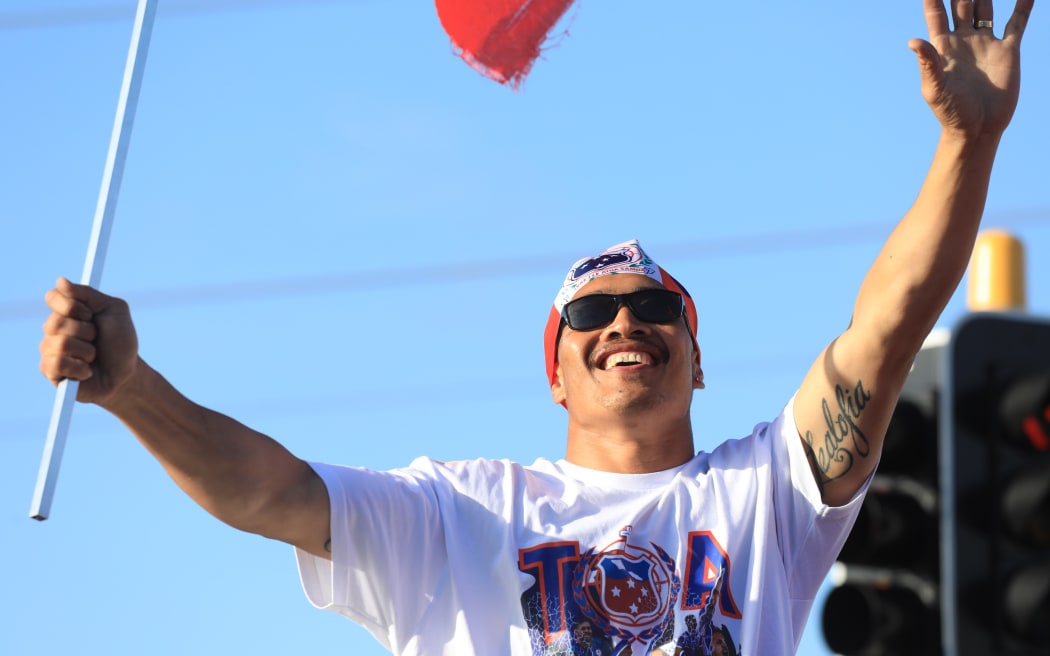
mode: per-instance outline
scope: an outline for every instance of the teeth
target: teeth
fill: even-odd
[[[620,364],[633,364],[652,365],[652,359],[648,354],[639,352],[622,352],[611,355],[606,359],[604,369],[609,369]]]

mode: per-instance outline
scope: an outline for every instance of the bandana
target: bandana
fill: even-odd
[[[700,352],[696,337],[697,315],[695,304],[687,290],[663,269],[657,265],[642,249],[637,240],[632,240],[611,247],[596,256],[580,259],[570,269],[555,299],[548,318],[544,335],[544,345],[547,377],[553,386],[557,355],[557,339],[561,322],[561,313],[564,306],[574,298],[581,288],[600,276],[619,274],[644,275],[661,284],[664,288],[681,294],[685,302],[687,319],[696,352]]]

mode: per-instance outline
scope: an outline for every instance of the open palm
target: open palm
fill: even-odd
[[[1018,0],[1001,39],[996,38],[990,27],[974,27],[978,20],[991,22],[992,6],[991,0],[953,0],[952,7],[954,30],[949,30],[947,13],[942,0],[924,0],[930,41],[914,39],[908,44],[919,56],[923,96],[944,127],[974,136],[985,135],[998,136],[1008,125],[1016,107],[1020,81],[1020,42],[1035,0]]]

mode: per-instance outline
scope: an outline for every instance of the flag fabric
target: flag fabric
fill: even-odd
[[[436,0],[437,13],[442,25],[452,42],[455,52],[466,62],[485,76],[516,89],[528,74],[553,28],[575,0]]]

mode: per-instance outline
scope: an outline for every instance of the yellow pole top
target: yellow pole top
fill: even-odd
[[[970,311],[996,311],[1025,310],[1026,304],[1024,248],[1022,242],[1004,229],[987,229],[978,235],[968,270],[967,306]]]

